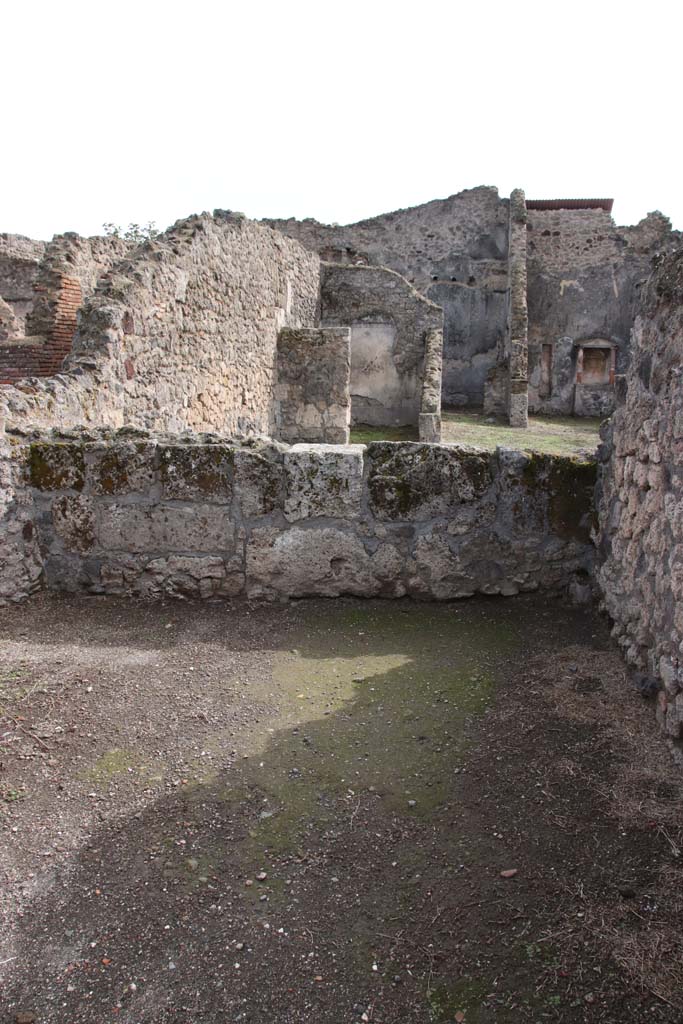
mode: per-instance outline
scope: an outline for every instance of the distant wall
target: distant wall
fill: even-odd
[[[351,326],[351,415],[353,423],[376,425],[417,424],[421,408],[427,334],[431,331],[442,331],[443,311],[423,296],[397,273],[382,268],[323,263],[321,277],[321,320],[324,325]]]
[[[454,405],[483,404],[485,379],[497,362],[497,354],[505,338],[508,308],[508,201],[500,198],[495,188],[483,187],[346,226],[324,225],[310,219],[267,221],[329,261],[387,267],[399,273],[444,310],[443,401]],[[628,341],[638,305],[639,291],[647,275],[653,253],[673,248],[682,239],[664,215],[655,212],[633,227],[617,227],[605,209],[533,209],[527,219],[529,399],[531,411],[570,414],[575,406],[576,341],[603,337],[617,346],[617,372],[623,372],[628,358]],[[606,411],[613,396],[612,389],[583,388],[577,412]],[[553,346],[551,393],[542,387],[543,345]]]
[[[531,411],[558,414],[585,413],[608,414],[614,406],[613,388],[584,388],[578,404],[575,399],[577,342],[601,337],[616,346],[616,373],[623,373],[627,367],[630,334],[640,301],[640,291],[650,271],[652,255],[661,249],[669,250],[680,241],[680,233],[672,232],[669,219],[656,212],[633,227],[617,227],[609,213],[601,209],[571,210],[540,210],[531,208],[528,212],[529,401]],[[552,387],[548,395],[542,385],[543,345],[552,346]]]
[[[346,226],[324,225],[312,220],[271,220],[266,222],[319,254],[326,261],[387,267],[399,273],[444,311],[443,400],[452,404],[482,404],[485,375],[495,361],[496,349],[505,331],[506,308],[508,231],[508,204],[492,187],[480,187],[409,209],[397,211]]]
[[[683,757],[683,249],[674,254],[660,260],[644,291],[642,310],[633,330],[631,363],[626,378],[618,382],[619,404],[610,422],[604,427],[599,488],[598,580],[604,596],[604,605],[614,623],[613,632],[629,663],[644,676],[647,683],[659,685],[659,720]]]
[[[124,431],[112,435],[74,432],[35,440],[22,448],[26,475],[24,503],[33,510],[29,522],[38,536],[47,587],[95,593],[213,597],[232,596],[375,595],[443,600],[480,593],[509,595],[539,588],[559,592],[583,579],[593,564],[589,528],[595,465],[504,450],[491,454],[449,446],[381,443],[364,446],[283,445],[256,442],[242,446],[149,436],[142,432]]]

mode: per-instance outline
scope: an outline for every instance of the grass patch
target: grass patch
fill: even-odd
[[[350,436],[350,443],[358,443],[367,444],[378,441],[392,441],[401,442],[419,440],[417,426],[413,425],[393,426],[373,426],[362,424],[358,424],[351,427]]]
[[[482,411],[472,410],[453,409],[442,412],[442,443],[469,445],[492,452],[499,446],[554,455],[561,455],[593,457],[599,442],[599,419],[558,416],[530,416],[528,429],[514,428],[484,415]],[[415,442],[419,439],[416,425],[392,426],[371,426],[357,423],[350,431],[350,443],[368,444],[380,441]]]
[[[499,422],[490,422],[491,417],[486,417],[481,411],[445,410],[442,416],[442,439],[444,443],[467,444],[493,451],[498,446],[535,451],[555,455],[574,455],[593,456],[598,445],[600,420],[589,418],[530,416],[528,429],[514,428]]]

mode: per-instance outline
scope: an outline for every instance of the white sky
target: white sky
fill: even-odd
[[[218,207],[242,211],[251,217],[294,216],[344,223],[440,197],[481,184],[497,185],[503,195],[521,185],[529,198],[614,196],[616,221],[626,225],[659,208],[683,230],[682,6],[676,0],[543,2],[358,0],[250,0],[210,3],[205,0],[63,0],[5,1],[0,18],[1,57],[0,230],[42,238],[67,230],[100,234],[103,223],[155,222],[161,228],[188,214]]]

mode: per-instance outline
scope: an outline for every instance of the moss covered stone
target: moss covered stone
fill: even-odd
[[[86,446],[88,487],[90,493],[98,495],[114,495],[128,493],[147,493],[155,480],[155,455],[156,447],[154,442],[122,440],[117,439],[105,445],[98,443]]]
[[[85,469],[84,448],[82,444],[59,442],[37,442],[30,445],[28,463],[30,484],[35,488],[42,491],[52,491],[68,489],[79,491],[83,490],[85,479]]]
[[[198,496],[210,500],[228,503],[232,497],[232,485],[234,458],[234,449],[226,445],[164,445],[159,448],[160,475],[164,498],[190,499]]]
[[[380,520],[425,520],[437,516],[447,516],[453,508],[481,497],[492,483],[491,458],[489,454],[470,449],[423,444],[382,442],[370,444],[367,450],[370,466],[368,481],[369,505],[373,514]]]

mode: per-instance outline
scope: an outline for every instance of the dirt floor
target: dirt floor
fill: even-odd
[[[544,598],[529,596],[438,605],[354,600],[294,602],[280,606],[170,604],[150,606],[108,599],[41,598],[22,608],[3,609],[0,627],[0,870],[0,1022],[250,1024],[442,1024],[446,1022],[668,1022],[683,1020],[682,779],[654,725],[652,707],[628,685],[603,621]]]
[[[599,442],[599,419],[550,416],[530,416],[528,429],[513,428],[486,415],[479,410],[467,409],[444,409],[442,416],[442,443],[468,445],[492,451],[498,446],[530,450],[550,454],[589,457],[593,457]],[[355,443],[368,443],[379,440],[398,441],[418,441],[417,430],[414,426],[376,427],[358,425],[351,428],[351,441]]]

